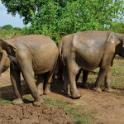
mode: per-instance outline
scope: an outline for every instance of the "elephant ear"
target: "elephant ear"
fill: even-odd
[[[16,49],[14,45],[11,43],[7,41],[3,40],[0,39],[0,45],[2,48],[3,49],[6,51],[9,56],[15,56]]]
[[[118,37],[118,38],[121,42],[123,48],[124,46],[124,34],[120,34],[119,32]]]

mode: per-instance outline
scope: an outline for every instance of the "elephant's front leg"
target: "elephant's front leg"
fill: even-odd
[[[100,68],[98,76],[96,81],[94,90],[100,92],[102,91],[100,87],[101,84],[105,79],[106,74],[107,70],[102,68]]]
[[[83,78],[82,83],[82,87],[88,87],[87,84],[87,82],[89,71],[85,70],[83,70]]]
[[[41,99],[39,94],[38,93],[38,87],[37,89],[35,77],[32,65],[32,61],[30,60],[29,56],[26,55],[26,51],[24,54],[22,51],[22,54],[19,54],[18,61],[20,65],[23,77],[24,77],[24,79],[26,82],[29,88],[34,99],[34,105],[39,106],[42,102],[43,104],[43,99]]]
[[[88,78],[89,71],[85,70],[83,70],[83,82],[81,83],[86,83]]]
[[[38,75],[36,79],[37,79],[37,83],[38,93],[40,96],[43,95],[43,75]]]
[[[78,86],[83,87],[87,87],[86,83],[88,78],[89,71],[80,69],[79,73],[76,75],[76,84],[78,80],[82,71],[83,71],[82,83]]]
[[[64,65],[63,72],[63,86],[62,93],[66,94],[64,95],[69,95],[70,96],[71,95],[70,90],[70,86],[68,78],[68,71],[66,67]]]
[[[21,84],[20,71],[20,70],[17,65],[11,62],[10,67],[10,76],[13,87],[15,92],[16,98],[17,99],[13,100],[13,104],[22,104],[23,102],[22,97]]]
[[[68,67],[68,73],[69,79],[70,89],[71,97],[75,99],[78,98],[80,98],[80,95],[77,88],[76,83],[76,76],[79,71],[79,68],[77,64],[76,65],[76,61],[75,63],[72,59],[72,61],[68,61],[67,63]]]

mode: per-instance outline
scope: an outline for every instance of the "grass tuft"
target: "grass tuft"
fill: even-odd
[[[84,112],[86,113],[80,113],[77,108],[80,106],[71,107],[71,105],[69,103],[61,101],[51,99],[51,98],[46,97],[44,98],[45,100],[45,104],[50,107],[54,107],[61,108],[67,113],[68,113],[69,116],[74,120],[75,124],[92,124],[93,120],[93,118],[92,114],[87,112],[88,113]]]

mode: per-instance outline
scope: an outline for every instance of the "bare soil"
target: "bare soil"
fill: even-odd
[[[90,124],[95,124],[124,124],[124,96],[120,96],[110,93],[104,93],[106,92],[100,93],[96,93],[95,91],[84,89],[80,89],[80,92],[82,96],[80,99],[74,100],[67,98],[61,95],[55,94],[53,93],[49,95],[55,99],[62,100],[62,99],[67,102],[70,103],[71,106],[80,106],[76,109],[82,113],[91,113],[93,115],[94,121],[94,122]]]
[[[0,104],[0,124],[73,124],[74,121],[73,121],[65,111],[60,108],[52,108],[45,105],[41,105],[40,107],[34,107],[31,102],[26,104],[19,105],[5,104]],[[9,77],[9,71],[4,73],[3,73],[0,79],[0,97],[7,99],[10,98],[14,98],[10,96],[14,95],[13,94],[13,89],[12,89]]]
[[[49,108],[45,106],[35,107],[30,104],[29,106],[29,104],[17,105],[19,106],[15,105],[8,104],[6,105],[1,105],[0,108],[0,124],[71,124],[73,123],[71,119],[68,117],[67,113],[66,113],[61,109]]]

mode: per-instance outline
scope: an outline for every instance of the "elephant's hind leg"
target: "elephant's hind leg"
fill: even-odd
[[[35,77],[32,65],[32,63],[31,59],[30,59],[28,54],[25,52],[26,53],[23,52],[19,54],[18,59],[20,66],[21,66],[22,74],[24,78],[24,79],[26,82],[29,88],[34,99],[34,105],[39,106],[43,101],[40,97],[40,95],[38,93],[38,89],[37,89]]]
[[[111,72],[111,66],[113,62],[113,55],[114,57],[113,51],[109,51],[109,49],[106,49],[106,53],[108,50],[108,53],[104,55],[103,60],[102,60],[100,69],[99,74],[96,81],[96,86],[95,90],[97,91],[101,91],[100,88],[101,83],[105,81],[106,82],[106,86],[109,90],[110,86],[110,84],[111,80],[110,82]]]
[[[15,92],[16,98],[17,99],[13,100],[13,104],[22,104],[23,102],[22,97],[21,84],[20,74],[20,70],[16,64],[11,62],[10,67],[10,76],[13,87]]]
[[[53,73],[49,72],[45,74],[44,77],[43,90],[43,94],[46,95],[50,92],[50,85],[52,81],[52,74]]]
[[[104,81],[105,88],[104,91],[108,92],[112,92],[113,90],[111,88],[110,83],[111,85],[112,75],[112,68],[111,65],[108,69],[105,79],[105,83]]]
[[[68,73],[69,79],[70,89],[71,97],[75,99],[80,98],[80,95],[77,88],[76,83],[76,76],[79,71],[79,67],[78,66],[74,60],[70,61],[67,62],[68,66]]]

